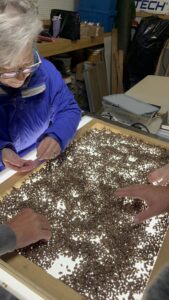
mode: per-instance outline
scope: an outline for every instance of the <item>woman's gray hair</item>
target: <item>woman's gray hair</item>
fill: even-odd
[[[27,45],[33,43],[39,33],[42,29],[42,24],[38,17],[38,6],[36,0],[0,0],[0,67],[9,66],[15,66],[15,58],[18,58],[21,52],[25,49]]]

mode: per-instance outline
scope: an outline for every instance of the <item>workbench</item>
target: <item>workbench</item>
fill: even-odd
[[[52,56],[69,52],[75,51],[86,48],[100,45],[104,44],[104,38],[106,37],[110,37],[111,35],[111,33],[104,33],[104,35],[103,36],[93,37],[87,37],[76,41],[72,41],[68,39],[60,38],[56,39],[56,41],[50,42],[42,42],[37,44],[37,48],[41,56],[42,55],[44,57],[48,57]]]

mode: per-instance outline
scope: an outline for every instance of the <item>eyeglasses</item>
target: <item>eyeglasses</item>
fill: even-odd
[[[36,55],[38,61],[34,64],[28,67],[18,69],[17,71],[7,72],[0,73],[0,78],[4,79],[8,79],[15,78],[19,75],[22,74],[27,75],[32,73],[36,71],[39,67],[42,62],[39,55],[37,51],[35,51],[35,55]]]

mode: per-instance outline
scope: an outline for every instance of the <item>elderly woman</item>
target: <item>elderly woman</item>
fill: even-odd
[[[29,171],[35,167],[35,162],[20,158],[36,146],[37,150],[37,157],[38,161],[46,160],[56,157],[63,151],[73,138],[80,120],[81,115],[80,110],[71,93],[65,84],[60,74],[50,62],[40,57],[35,45],[35,41],[38,34],[41,30],[41,23],[38,18],[36,4],[31,0],[1,0],[0,3],[0,103],[0,171],[5,166],[20,172]]]
[[[0,169],[3,169],[5,166],[21,172],[29,171],[35,167],[35,162],[20,158],[34,147],[37,147],[37,157],[38,161],[50,159],[58,156],[66,147],[72,139],[76,131],[81,115],[79,108],[72,95],[65,84],[60,74],[51,63],[40,57],[35,47],[35,41],[37,36],[41,29],[41,23],[38,18],[36,5],[30,0],[1,0],[0,3],[0,103]],[[44,216],[38,214],[29,208],[23,210],[8,223],[0,225],[0,255],[28,245],[41,239],[45,240],[49,240],[51,236],[50,227],[47,220]],[[0,299],[12,299],[12,297],[2,289],[0,289]]]

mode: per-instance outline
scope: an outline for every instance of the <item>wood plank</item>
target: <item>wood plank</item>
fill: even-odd
[[[168,64],[166,71],[165,72],[165,76],[169,77],[169,66]]]
[[[72,41],[68,39],[59,38],[55,40],[57,41],[51,42],[47,42],[37,43],[37,48],[40,53],[43,57],[48,57],[59,54],[79,50],[81,49],[90,47],[104,44],[104,37],[110,36],[112,34],[110,33],[105,33],[103,36],[95,37],[82,38],[82,39],[76,41]]]
[[[118,85],[118,61],[117,57],[118,57],[117,53],[118,49],[118,33],[117,29],[113,29],[112,32],[112,92],[113,94],[117,93]]]
[[[120,68],[119,75],[118,88],[118,92],[120,93],[124,93],[123,82],[123,72],[124,56],[124,52],[123,50],[119,50],[119,70]]]
[[[166,53],[166,51],[169,47],[169,40],[168,38],[164,45],[159,57],[158,61],[154,75],[161,76],[159,75],[167,76],[169,75],[163,74],[161,74],[161,67],[165,68],[164,60]],[[166,72],[167,72],[166,70],[165,74]],[[168,63],[168,60],[167,61]]]

